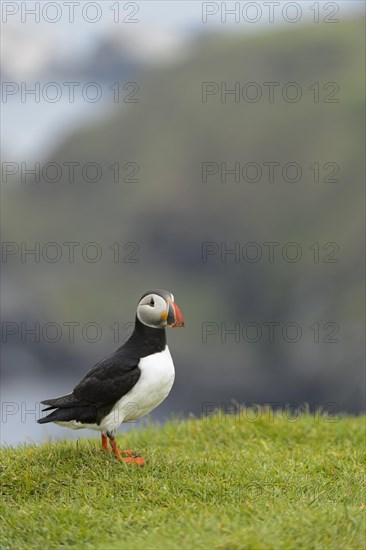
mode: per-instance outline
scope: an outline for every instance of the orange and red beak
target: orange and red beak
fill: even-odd
[[[173,328],[180,327],[184,327],[184,321],[183,316],[178,306],[173,302],[169,300],[168,303],[168,308],[167,325]]]

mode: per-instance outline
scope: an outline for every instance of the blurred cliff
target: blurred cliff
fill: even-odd
[[[92,364],[116,347],[114,325],[133,321],[138,298],[147,288],[168,288],[174,295],[186,319],[186,329],[167,333],[178,375],[172,394],[158,414],[200,412],[204,403],[250,402],[335,404],[339,411],[359,412],[363,407],[363,289],[364,273],[362,188],[364,145],[364,20],[356,19],[333,26],[307,26],[246,37],[206,35],[193,42],[188,53],[171,66],[120,66],[121,73],[138,82],[137,103],[115,105],[102,117],[69,136],[46,160],[57,164],[98,162],[104,171],[100,180],[93,183],[79,177],[72,183],[65,169],[60,180],[2,184],[6,206],[2,240],[17,243],[81,243],[97,242],[104,253],[98,262],[85,261],[78,252],[73,263],[64,254],[59,262],[22,260],[16,253],[4,263],[4,321],[33,324],[79,322],[74,343],[63,336],[58,342],[34,341],[34,337],[9,336],[4,350],[3,384],[15,387],[39,379],[48,380],[54,394],[69,390]],[[236,81],[263,83],[280,82],[275,101],[221,101],[219,94],[202,101],[202,82],[226,82],[229,89]],[[229,249],[251,243],[280,242],[273,263],[265,257],[255,262],[214,253],[203,261],[202,252],[205,241]],[[225,163],[231,168],[235,164],[258,163],[264,172],[257,182],[229,176],[222,182],[219,173],[202,181],[203,163]],[[280,171],[268,182],[263,162],[296,163],[302,167],[302,178],[297,182],[285,181]],[[255,342],[225,334],[226,329],[253,323],[261,325],[264,334]],[[296,104],[281,100],[282,83],[297,82],[304,94]],[[80,327],[94,321],[103,328],[103,336],[95,344],[82,337]],[[280,335],[282,325],[293,321],[303,328],[300,339],[292,344]],[[282,245],[291,242],[299,243],[303,257],[296,262],[282,260]],[[324,103],[323,83],[338,83],[337,103]],[[268,340],[265,323],[279,323],[273,342]],[[319,81],[321,100],[314,103],[314,92],[308,88]],[[114,183],[112,165],[120,163],[120,182]],[[114,243],[121,243],[120,261],[114,262]],[[338,326],[335,342],[324,341],[334,326]],[[335,165],[340,168],[333,182],[326,179]],[[320,163],[320,179],[314,182],[314,163]],[[314,322],[320,325],[320,342],[314,336]],[[337,263],[323,261],[333,251]],[[315,248],[319,246],[320,261],[314,261]],[[35,400],[48,397],[35,391]],[[123,328],[120,342],[129,332]],[[207,327],[216,334],[207,335]]]

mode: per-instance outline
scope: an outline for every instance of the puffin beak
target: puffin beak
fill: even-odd
[[[183,316],[179,308],[175,303],[170,300],[168,300],[168,308],[167,325],[173,328],[180,327],[184,327],[184,321]]]

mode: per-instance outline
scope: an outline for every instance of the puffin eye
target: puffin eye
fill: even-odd
[[[149,304],[151,307],[154,307],[155,303],[153,298],[151,298]]]

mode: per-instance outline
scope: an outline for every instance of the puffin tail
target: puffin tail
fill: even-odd
[[[51,418],[54,413],[58,411],[53,411],[53,413],[50,414],[45,417],[41,418],[37,420],[37,423],[41,424],[50,423],[48,422],[53,422],[54,420],[55,419]]]
[[[41,411],[43,412],[57,408],[67,408],[75,406],[79,406],[84,405],[72,394],[74,393],[70,393],[63,396],[58,397],[41,401],[42,404],[48,406]]]
[[[37,423],[42,424],[58,421],[66,421],[66,422],[74,419],[75,413],[74,415],[73,409],[64,408],[62,409],[57,409],[52,411],[51,413],[44,417],[37,420]]]
[[[41,412],[52,411],[51,413],[44,417],[37,420],[37,423],[42,424],[50,422],[59,421],[68,421],[73,416],[72,411],[77,407],[82,407],[86,404],[78,401],[76,397],[71,393],[66,395],[55,398],[44,400],[40,403],[47,406]]]
[[[96,406],[90,404],[79,400],[71,393],[60,397],[42,401],[42,404],[46,405],[46,408],[41,412],[51,411],[48,415],[37,420],[38,424],[43,424],[51,422],[68,422],[77,421],[87,423],[97,423],[98,413]]]

